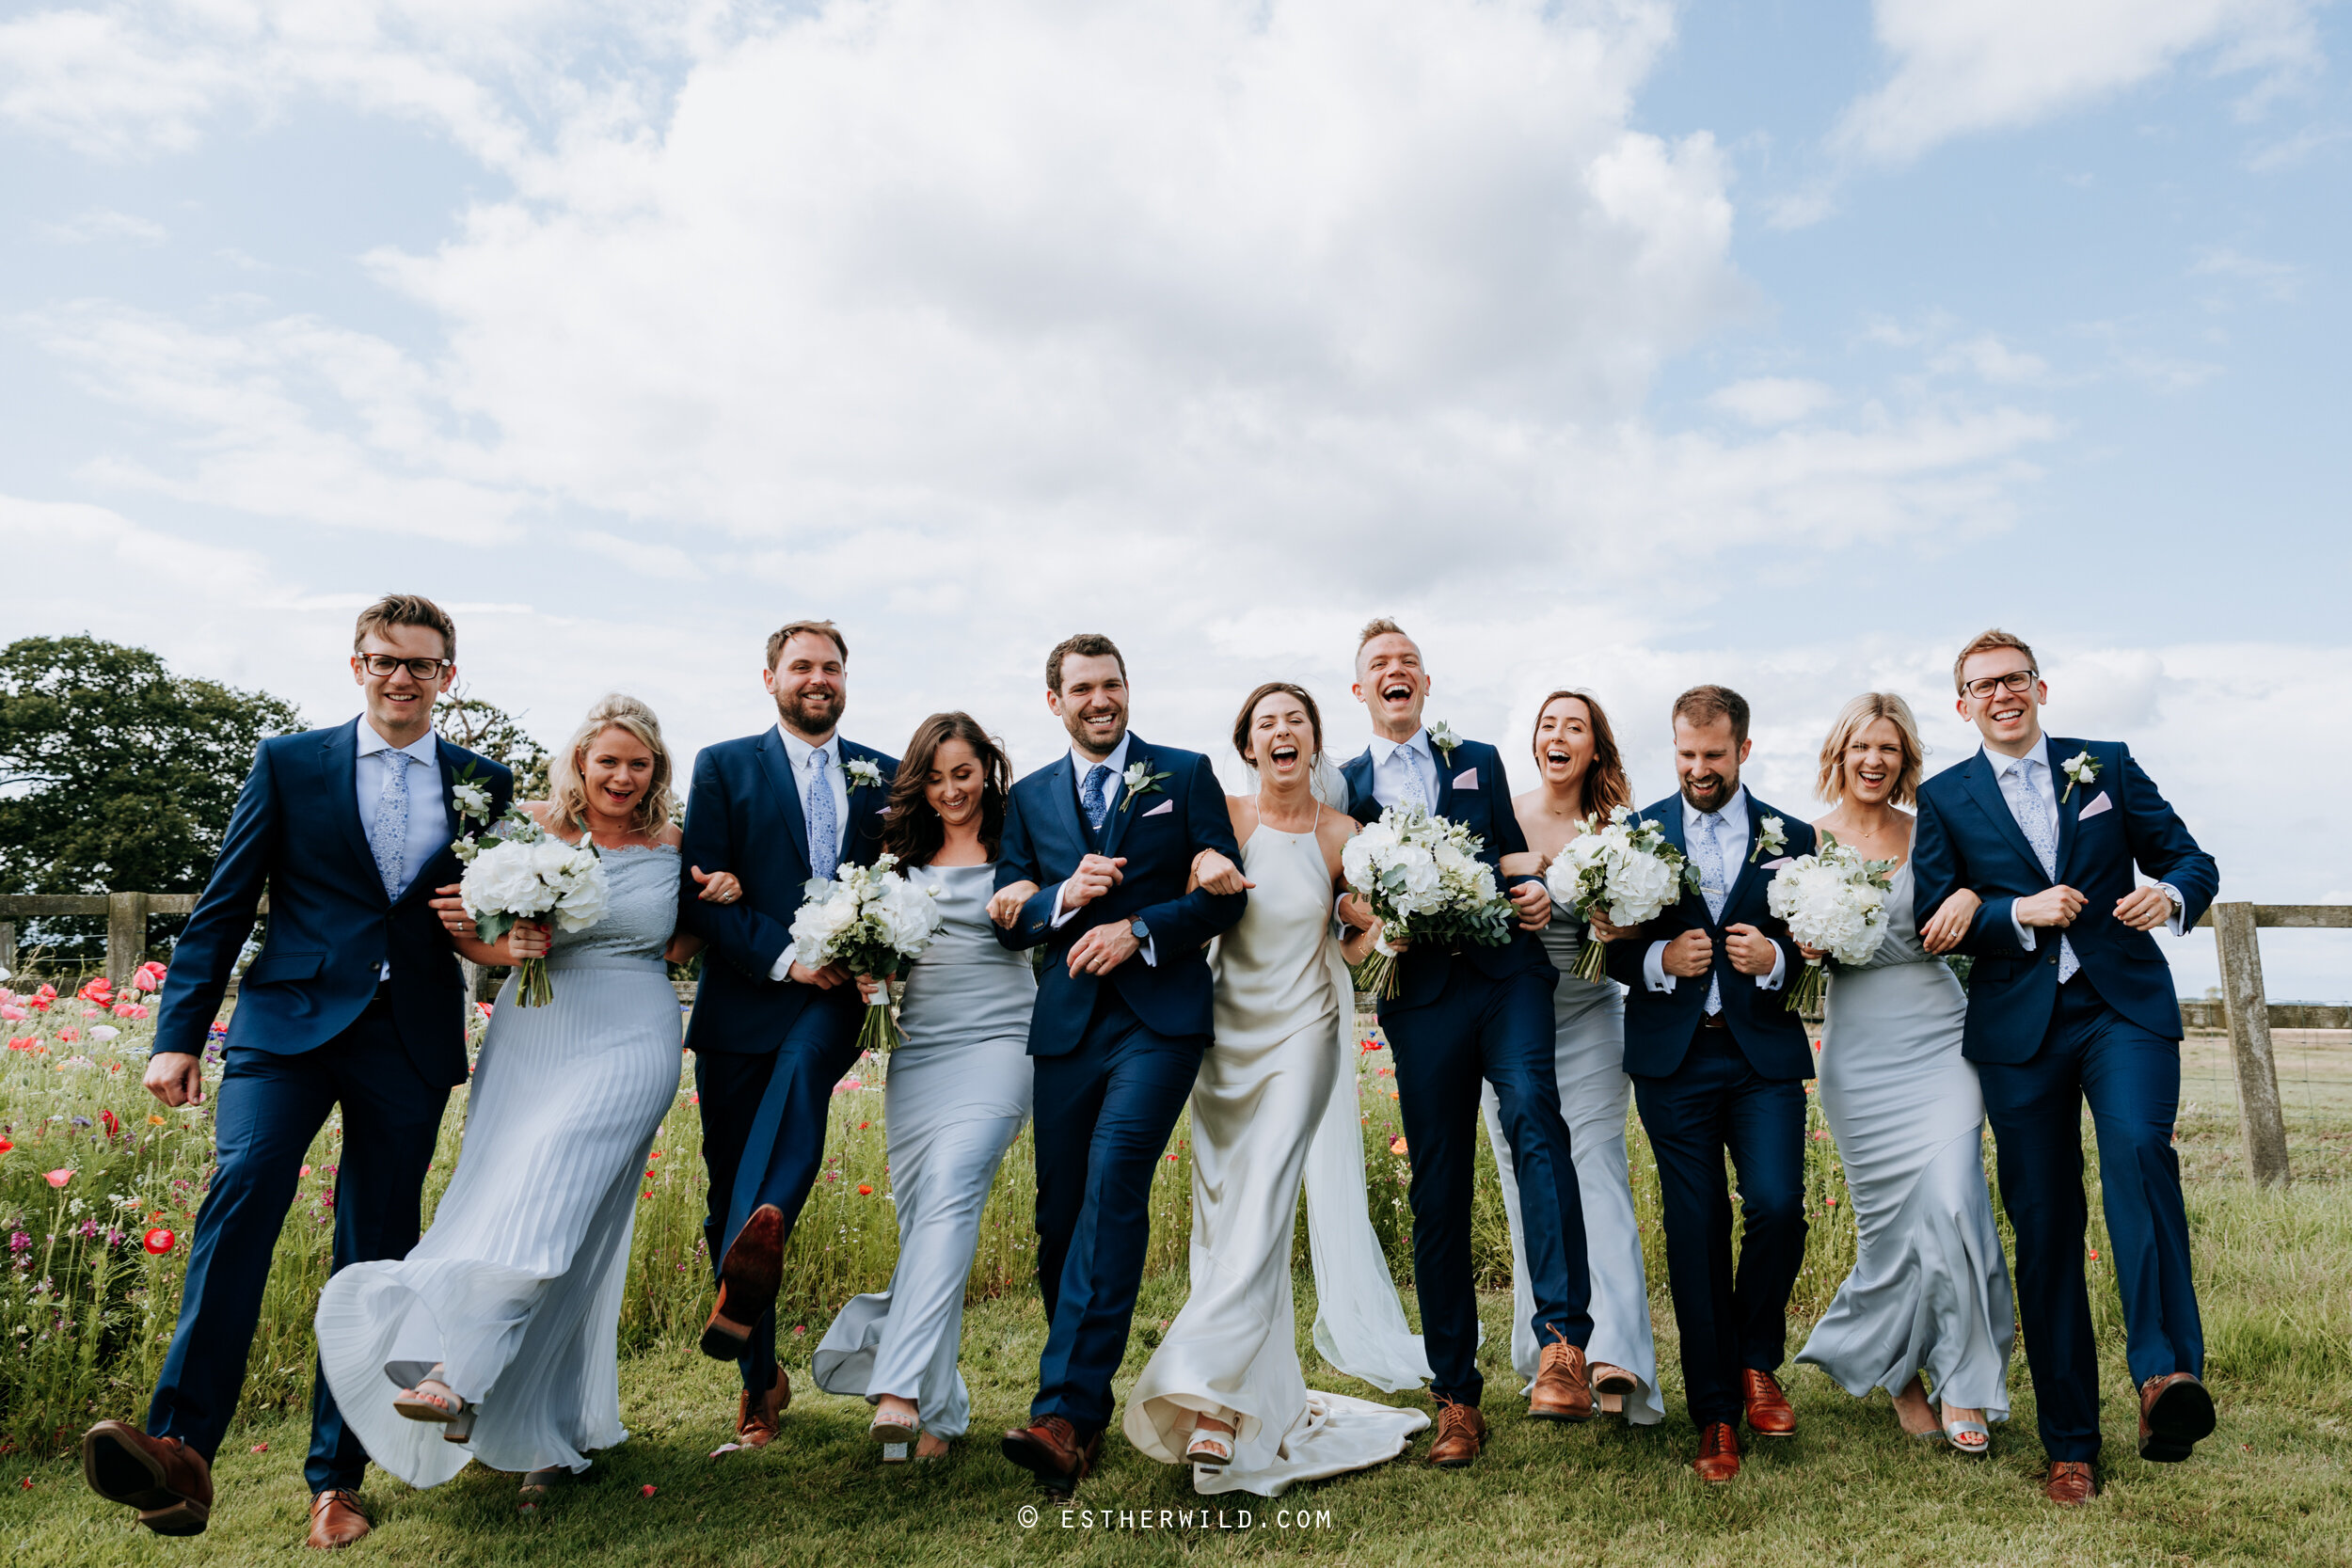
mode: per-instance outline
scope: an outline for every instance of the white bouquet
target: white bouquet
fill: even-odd
[[[1516,911],[1500,888],[1492,867],[1477,858],[1484,842],[1462,826],[1415,807],[1392,807],[1349,840],[1343,853],[1343,872],[1350,890],[1365,898],[1385,927],[1373,954],[1357,969],[1357,988],[1384,999],[1399,994],[1392,939],[1416,942],[1465,942],[1496,946],[1509,942]]]
[[[805,885],[803,900],[789,927],[796,960],[814,970],[837,961],[851,973],[880,979],[857,1041],[860,1050],[892,1051],[903,1040],[890,1011],[901,975],[945,925],[934,889],[919,888],[895,870],[898,858],[885,852],[871,866],[842,864],[833,879],[814,879]]]
[[[1698,890],[1698,872],[1664,836],[1656,819],[1636,819],[1629,806],[1613,807],[1605,825],[1589,816],[1578,822],[1578,834],[1552,861],[1544,879],[1552,897],[1577,920],[1588,922],[1597,911],[1614,927],[1632,927],[1653,919],[1679,899],[1685,886]],[[1605,944],[1587,938],[1575,973],[1595,982],[1606,977]]]
[[[1767,892],[1770,913],[1785,922],[1794,942],[1821,951],[1843,965],[1867,963],[1881,944],[1887,926],[1886,902],[1896,862],[1867,860],[1825,832],[1815,853],[1796,858],[1779,870]],[[1804,1012],[1820,1006],[1826,990],[1822,960],[1811,959],[1799,985],[1790,990],[1788,1009]]]
[[[483,835],[459,839],[452,847],[467,866],[459,894],[482,941],[495,944],[521,920],[548,921],[567,932],[593,927],[606,912],[610,892],[600,855],[584,832],[580,845],[569,844],[550,834],[527,815],[512,807]],[[517,1003],[527,1007],[554,1000],[544,957],[521,959],[517,966]]]

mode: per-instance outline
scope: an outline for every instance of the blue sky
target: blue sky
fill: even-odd
[[[1275,674],[1323,691],[1338,751],[1366,733],[1344,693],[1356,624],[1402,615],[1428,646],[1444,717],[1517,750],[1542,690],[1588,685],[1613,706],[1645,797],[1665,793],[1664,705],[1694,679],[1738,684],[1758,710],[1757,790],[1805,810],[1812,750],[1846,695],[1891,686],[1918,704],[1941,764],[1966,752],[1944,675],[1953,645],[1992,622],[2031,635],[2054,681],[2053,729],[2130,739],[2248,898],[2352,900],[2326,784],[2348,772],[2342,371],[2352,131],[2345,7],[2301,0],[2026,0],[1538,5],[1508,0],[1176,0],[1126,10],[1054,3],[580,6],[561,1],[197,4],[12,7],[0,33],[0,534],[16,574],[8,633],[84,631],[151,644],[184,669],[274,689],[325,722],[352,711],[338,668],[352,609],[394,586],[460,605],[467,677],[553,741],[600,690],[637,690],[687,749],[759,724],[758,641],[787,615],[833,613],[852,635],[853,734],[891,749],[930,709],[969,706],[1034,766],[1055,748],[1037,673],[1046,645],[1080,626],[1111,631],[1136,666],[1139,732],[1216,752],[1241,692]],[[2275,995],[2352,995],[2352,947],[2323,935],[2266,946]],[[2185,989],[2211,982],[2208,952],[2178,948]]]

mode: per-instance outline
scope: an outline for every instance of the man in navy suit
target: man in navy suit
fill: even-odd
[[[755,735],[705,748],[696,759],[680,849],[693,875],[680,885],[680,925],[708,943],[685,1045],[693,1054],[708,1185],[706,1235],[720,1288],[700,1343],[707,1355],[739,1361],[744,1382],[738,1415],[738,1440],[755,1448],[771,1441],[791,1394],[787,1376],[775,1361],[773,1311],[784,1245],[820,1168],[832,1088],[854,1061],[864,1006],[854,978],[834,963],[813,969],[795,958],[788,930],[812,879],[831,879],[842,863],[869,864],[880,852],[882,820],[898,761],[837,735],[846,701],[846,640],[831,621],[793,621],[769,638],[763,680],[776,705],[778,723]],[[697,884],[722,869],[737,876],[741,895],[723,903],[700,898]]]
[[[1147,742],[1127,730],[1129,693],[1122,656],[1107,637],[1081,633],[1054,647],[1046,661],[1047,704],[1071,735],[1072,752],[1019,781],[1009,796],[992,911],[1007,948],[1046,947],[1027,1050],[1034,1059],[1040,1290],[1050,1326],[1029,1425],[1005,1433],[1003,1453],[1065,1497],[1091,1468],[1113,1411],[1111,1380],[1122,1358],[1149,1239],[1151,1182],[1212,1037],[1212,982],[1204,944],[1241,919],[1248,895],[1185,891],[1196,861],[1211,848],[1241,863],[1224,794],[1204,755]]]
[[[2018,1303],[2049,1468],[2044,1492],[2059,1504],[2083,1504],[2095,1495],[2100,1435],[2096,1351],[2083,1268],[2088,1213],[2081,1178],[2080,1115],[2086,1101],[2094,1119],[2113,1268],[2123,1301],[2128,1368],[2140,1402],[2139,1454],[2150,1461],[2181,1461],[2215,1426],[2213,1403],[2201,1380],[2203,1346],[2172,1133],[2179,1098],[2181,1019],[2169,968],[2149,932],[2162,925],[2177,934],[2200,918],[2217,890],[2217,870],[2122,743],[2046,737],[2038,718],[2048,694],[2029,646],[1994,629],[1972,641],[1954,664],[1959,710],[1985,738],[1980,752],[1921,785],[1914,858],[1919,909],[1940,911],[1923,935],[1931,949],[1973,956],[1963,1053],[1977,1064],[1996,1144],[2002,1198],[2015,1228]],[[1943,900],[1962,889],[1980,899],[1972,918],[1940,919]],[[2135,863],[2154,884],[2135,887]]]
[[[244,973],[227,1036],[215,1126],[216,1167],[195,1225],[179,1320],[142,1432],[121,1421],[100,1421],[82,1442],[86,1480],[103,1497],[139,1510],[139,1521],[162,1535],[200,1533],[212,1509],[211,1462],[234,1413],[274,1251],[308,1148],[334,1108],[343,1116],[331,1267],[404,1257],[421,1235],[421,1195],[450,1089],[468,1079],[462,970],[429,900],[436,886],[459,879],[452,838],[502,812],[513,787],[508,770],[435,736],[431,707],[453,678],[454,624],[428,599],[395,594],[359,615],[350,666],[366,711],[346,724],[263,740],[234,809],[214,873],[172,954],[145,1085],[168,1107],[202,1101],[202,1052],[265,889],[270,900],[264,946]],[[311,1492],[310,1546],[343,1546],[370,1530],[357,1494],[368,1458],[320,1375],[314,1378],[311,1442],[304,1475]],[[482,810],[463,812],[459,785]]]
[[[1416,1289],[1440,1417],[1429,1461],[1449,1468],[1471,1464],[1486,1440],[1470,1236],[1482,1079],[1494,1084],[1515,1159],[1542,1365],[1529,1393],[1531,1417],[1584,1421],[1594,1410],[1584,1350],[1593,1329],[1581,1196],[1556,1086],[1552,997],[1558,975],[1534,934],[1549,922],[1550,903],[1514,812],[1502,759],[1492,746],[1430,733],[1422,720],[1430,683],[1419,647],[1392,620],[1370,622],[1359,638],[1354,692],[1370,713],[1375,739],[1343,768],[1358,820],[1377,821],[1386,807],[1413,806],[1462,825],[1481,840],[1479,858],[1494,868],[1522,916],[1508,943],[1444,950],[1408,945],[1398,958],[1399,994],[1379,1004],[1379,1018],[1393,1053],[1409,1155]],[[1368,927],[1370,914],[1354,894],[1343,900],[1343,918]]]
[[[1739,778],[1751,748],[1748,704],[1735,690],[1709,684],[1682,693],[1671,712],[1679,792],[1643,811],[1698,870],[1701,883],[1636,934],[1610,942],[1609,973],[1627,987],[1625,1065],[1659,1168],[1669,1271],[1689,1410],[1701,1437],[1694,1470],[1704,1481],[1728,1482],[1740,1470],[1740,1419],[1759,1436],[1792,1436],[1795,1417],[1774,1375],[1786,1354],[1786,1302],[1803,1263],[1804,1087],[1815,1065],[1803,1022],[1788,1009],[1784,983],[1801,958],[1766,900],[1777,866],[1814,848],[1810,826],[1753,798]],[[1732,1211],[1723,1174],[1727,1151],[1737,1171],[1745,1228],[1736,1273],[1731,1251]]]

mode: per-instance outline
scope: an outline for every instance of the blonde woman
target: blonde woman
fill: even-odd
[[[2015,1323],[2007,1266],[1982,1172],[1983,1101],[1976,1068],[1961,1055],[1966,995],[1939,957],[1974,915],[1977,895],[1962,889],[1926,922],[1913,907],[1913,803],[1925,752],[1913,714],[1900,696],[1868,692],[1846,704],[1821,751],[1818,792],[1836,808],[1814,826],[1870,858],[1896,862],[1886,935],[1868,964],[1836,970],[1831,977],[1820,1069],[1820,1097],[1847,1173],[1857,1236],[1857,1262],[1797,1359],[1820,1366],[1853,1396],[1885,1387],[1904,1433],[1976,1458],[1990,1452],[1988,1422],[2008,1418],[2007,1373]]]
[[[449,886],[435,902],[461,954],[478,963],[505,965],[545,954],[556,997],[544,1007],[514,1007],[512,978],[500,994],[471,1083],[461,1157],[431,1228],[403,1260],[355,1264],[332,1276],[315,1315],[323,1370],[346,1421],[376,1463],[417,1487],[439,1484],[477,1459],[492,1469],[524,1473],[524,1507],[532,1508],[555,1478],[588,1467],[587,1452],[623,1441],[617,1389],[617,1325],[641,1169],[679,1084],[680,1012],[663,963],[690,957],[699,941],[675,935],[680,868],[672,812],[672,763],[654,713],[636,699],[614,694],[597,702],[553,764],[549,801],[523,805],[549,832],[577,843],[584,834],[601,853],[611,894],[604,917],[577,933],[525,923],[493,944],[482,942]],[[707,882],[702,896],[724,901],[736,889],[723,876]]]

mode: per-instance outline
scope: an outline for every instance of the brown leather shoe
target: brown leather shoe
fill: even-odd
[[[1736,1430],[1730,1422],[1711,1422],[1701,1426],[1699,1454],[1693,1462],[1693,1470],[1702,1482],[1725,1483],[1735,1479],[1740,1467],[1740,1449]]]
[[[1792,1408],[1772,1374],[1753,1370],[1742,1370],[1744,1413],[1748,1426],[1756,1436],[1786,1437],[1795,1434],[1796,1421]]]
[[[1092,1468],[1099,1456],[1104,1434],[1099,1431],[1081,1440],[1072,1422],[1059,1416],[1045,1416],[1025,1428],[1007,1431],[1002,1439],[1001,1449],[1008,1461],[1033,1473],[1049,1493],[1068,1496]]]
[[[1427,1455],[1428,1462],[1436,1466],[1451,1468],[1464,1467],[1472,1463],[1481,1450],[1487,1434],[1487,1428],[1480,1409],[1475,1405],[1441,1399],[1436,1435]]]
[[[358,1495],[350,1490],[338,1488],[317,1493],[311,1500],[310,1528],[306,1545],[314,1548],[338,1548],[350,1545],[370,1533],[371,1525],[360,1507]]]
[[[2216,1413],[2210,1394],[2192,1373],[2176,1372],[2151,1378],[2141,1386],[2138,1450],[2141,1459],[2153,1463],[2175,1463],[2190,1457],[2195,1443],[2212,1433],[2216,1426]]]
[[[1550,1330],[1555,1339],[1543,1349],[1538,1372],[1530,1389],[1529,1414],[1532,1418],[1574,1422],[1590,1420],[1595,1413],[1594,1394],[1588,1376],[1584,1348],[1567,1342],[1556,1324]]]
[[[2098,1495],[2099,1488],[2090,1464],[2083,1462],[2051,1461],[2043,1487],[2046,1497],[2055,1504],[2062,1506],[2078,1506],[2086,1504]]]
[[[771,1204],[755,1209],[725,1254],[721,1265],[718,1296],[700,1340],[704,1354],[722,1360],[739,1359],[748,1350],[751,1334],[773,1306],[780,1281],[783,1241],[783,1222],[780,1209]]]
[[[763,1448],[779,1433],[781,1414],[790,1403],[791,1391],[787,1374],[780,1366],[770,1390],[755,1402],[748,1389],[739,1396],[738,1438],[747,1448]]]
[[[177,1438],[150,1436],[125,1422],[110,1419],[98,1422],[86,1433],[81,1445],[86,1481],[99,1497],[138,1511],[138,1522],[159,1534],[183,1537],[203,1532],[214,1499],[208,1460]]]

